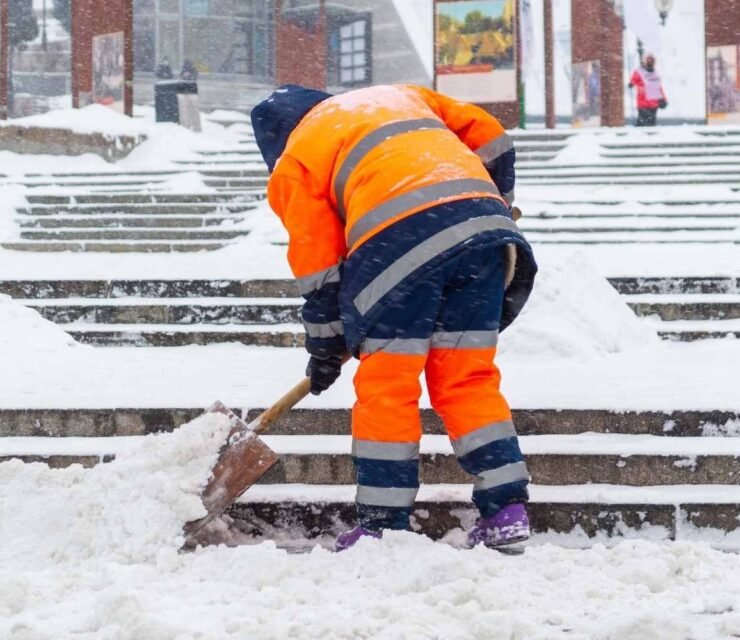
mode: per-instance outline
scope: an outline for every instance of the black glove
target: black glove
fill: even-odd
[[[665,99],[661,99],[659,102],[659,108],[662,109],[666,108],[668,103],[667,102]]]
[[[310,390],[313,395],[318,395],[329,388],[337,379],[341,373],[342,363],[342,356],[338,355],[325,358],[320,358],[316,356],[311,356],[306,370],[306,374],[311,380],[311,386]]]

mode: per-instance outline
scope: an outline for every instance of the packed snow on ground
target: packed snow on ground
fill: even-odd
[[[180,555],[182,524],[203,514],[198,496],[229,426],[222,416],[209,416],[195,421],[173,433],[146,437],[137,448],[121,453],[114,462],[86,470],[76,466],[60,471],[13,461],[0,464],[0,501],[4,515],[0,522],[0,637],[16,640],[87,639],[91,640],[264,638],[362,638],[453,639],[538,638],[699,640],[740,634],[740,559],[699,544],[626,541],[610,549],[598,544],[587,550],[570,550],[546,544],[529,548],[522,557],[506,557],[484,549],[462,550],[409,533],[387,534],[382,542],[370,541],[340,555],[319,547],[304,555],[291,554],[269,542],[232,548],[220,546]]]

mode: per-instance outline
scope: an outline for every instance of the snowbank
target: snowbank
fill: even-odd
[[[661,345],[657,334],[635,316],[624,300],[583,254],[575,253],[570,256],[544,262],[541,266],[532,295],[522,314],[501,339],[500,352],[510,357],[522,356],[587,358],[600,355],[621,353],[631,350]]]
[[[15,302],[8,296],[0,294],[0,357],[0,362],[11,363],[17,358],[17,362],[22,362],[24,358],[31,356],[35,353],[42,352],[48,354],[65,350],[71,347],[81,347],[71,337],[55,324],[42,318],[37,312],[20,304]]]
[[[118,136],[123,135],[137,137],[150,134],[150,127],[146,124],[119,113],[107,107],[95,104],[79,109],[63,109],[51,111],[43,114],[3,121],[0,126],[40,127],[45,128],[68,129],[77,133],[100,133],[112,136]]]
[[[44,464],[24,464],[15,460],[0,464],[0,500],[6,513],[14,516],[0,519],[0,566],[16,565],[27,569],[46,569],[65,563],[82,563],[94,559],[126,563],[155,561],[162,552],[178,550],[183,543],[182,528],[184,523],[205,515],[199,496],[230,426],[229,419],[219,414],[206,414],[171,434],[148,437],[120,453],[113,462],[87,470],[78,465],[53,471]]]

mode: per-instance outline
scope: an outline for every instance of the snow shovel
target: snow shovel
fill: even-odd
[[[232,427],[226,442],[222,448],[209,480],[201,496],[207,514],[200,519],[186,523],[184,527],[185,539],[184,547],[190,546],[195,535],[232,505],[238,497],[259,480],[278,461],[278,456],[259,437],[285,414],[310,393],[310,378],[306,377],[269,408],[248,424],[242,420],[221,402],[216,402],[206,413],[220,413],[229,417]],[[348,353],[343,359],[342,364],[346,363],[351,357]]]

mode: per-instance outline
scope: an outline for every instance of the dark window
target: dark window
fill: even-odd
[[[354,18],[336,26],[332,31],[329,38],[329,85],[352,87],[371,84],[372,80],[371,61],[372,57],[371,44],[371,24],[369,16]]]

